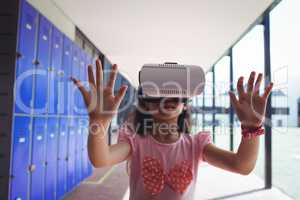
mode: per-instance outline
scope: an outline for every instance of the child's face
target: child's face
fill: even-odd
[[[183,111],[184,105],[184,104],[180,99],[176,98],[164,98],[159,101],[153,101],[145,102],[146,107],[148,111],[156,120],[171,121],[178,118],[178,117],[181,113]]]

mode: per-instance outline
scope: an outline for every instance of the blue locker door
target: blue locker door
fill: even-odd
[[[17,61],[16,72],[16,90],[15,92],[16,96],[16,100],[15,113],[30,113],[32,106],[32,99],[33,71],[34,67],[33,66],[33,62],[35,59],[35,46],[38,15],[37,11],[29,5],[26,1],[22,1],[21,16],[19,29],[18,50],[20,56]]]
[[[45,114],[47,111],[47,99],[48,93],[47,95],[48,87],[48,71],[50,55],[50,43],[51,25],[49,21],[45,18],[42,16],[40,16],[39,24],[38,43],[37,59],[38,63],[36,66],[35,84],[34,103],[34,113],[37,114]]]
[[[83,82],[84,82],[86,87],[90,86],[89,85],[88,80],[88,66],[90,63],[91,65],[90,60],[87,53],[85,51],[83,54],[83,67],[81,73],[81,78]],[[85,117],[88,113],[88,111],[85,105],[85,103],[83,97],[82,98],[82,108],[83,110],[82,115],[85,115]]]
[[[58,31],[54,26],[52,29],[52,34],[51,55],[51,62],[49,70],[49,96],[48,100],[49,104],[49,113],[53,114],[57,114],[58,112],[58,89],[59,83],[58,85],[59,79],[59,74],[61,69],[62,59],[62,52],[63,48],[62,47],[63,41],[63,37],[62,33]]]
[[[62,95],[60,99],[61,103],[63,99],[64,102],[63,105],[63,110],[64,110],[63,114],[68,116],[70,107],[69,104],[69,85],[73,84],[70,79],[72,66],[72,43],[70,39],[68,39],[65,35],[64,39],[63,56],[62,70],[64,75],[63,78],[64,84],[63,82],[64,88],[63,97]]]
[[[76,127],[75,125],[76,123],[73,118],[71,118],[69,124],[68,131],[69,129],[68,138],[68,154],[67,178],[67,191],[70,191],[76,185],[75,178],[75,154],[76,136]]]
[[[57,179],[57,199],[59,199],[67,192],[66,188],[67,164],[67,159],[66,161],[67,155],[67,143],[68,123],[68,118],[60,118],[60,126],[58,136],[58,160]]]
[[[27,198],[28,175],[29,157],[29,149],[30,127],[30,117],[15,117],[14,123],[13,138],[13,147],[12,168],[12,172],[11,188],[11,192],[10,199],[19,199],[26,200]]]
[[[45,200],[55,200],[56,198],[56,186],[57,158],[57,151],[58,125],[58,121],[56,117],[49,117],[47,123],[47,139],[46,150],[47,148],[46,155],[46,162],[45,185]]]
[[[82,139],[83,141],[82,134],[82,120],[80,119],[76,119],[76,145],[75,154],[76,158],[75,163],[75,174],[76,184],[80,183],[82,179]]]
[[[74,114],[75,115],[77,114],[78,100],[79,91],[78,90],[74,84],[73,84],[71,85],[70,86],[70,95],[69,93],[70,101],[70,114]],[[73,52],[72,69],[71,76],[76,78],[77,80],[79,77],[79,59],[80,61],[79,47],[75,44],[73,44]]]
[[[78,79],[82,81],[82,84],[84,84],[83,75],[84,63],[85,65],[84,58],[84,53],[82,49],[79,49],[79,63],[78,76],[77,74]],[[83,115],[83,100],[82,96],[78,90],[77,93],[77,99],[78,97],[77,103],[78,109],[77,111],[78,115]]]
[[[46,119],[44,118],[39,117],[35,117],[33,121],[32,147],[31,152],[32,159],[31,160],[31,180],[30,199],[36,199],[43,200],[44,198],[44,186],[45,164],[45,145],[46,141],[45,137],[46,129]]]
[[[85,123],[83,125],[83,145],[82,160],[82,164],[83,178],[86,178],[88,175],[88,152],[87,147],[88,135],[88,127],[89,121],[88,123],[88,118],[83,118],[83,119]]]

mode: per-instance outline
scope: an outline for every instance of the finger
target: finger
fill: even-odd
[[[229,91],[229,94],[231,102],[234,108],[236,108],[238,104],[238,101],[235,94],[231,91]]]
[[[94,74],[93,71],[93,67],[94,66],[90,65],[88,67],[88,73],[89,85],[93,87],[97,86],[95,84]]]
[[[244,97],[245,93],[243,83],[243,77],[240,77],[237,84],[237,88],[239,99],[242,99]]]
[[[79,80],[78,80],[73,77],[71,77],[71,79],[73,82],[77,87],[81,93],[83,97],[86,104],[88,104],[89,94],[89,93],[84,87]]]
[[[108,83],[107,87],[108,86],[113,91],[115,83],[115,82],[117,75],[117,66],[115,63],[112,67],[111,74],[110,72],[110,77]]]
[[[260,88],[262,80],[262,76],[263,78],[262,73],[259,73],[258,77],[255,83],[254,92],[254,93],[258,95],[259,93]]]
[[[269,96],[271,92],[273,87],[273,83],[271,82],[265,89],[265,91],[263,95],[263,98],[267,99]]]
[[[103,73],[101,61],[98,59],[96,61],[96,84],[97,84],[96,86],[98,91],[100,91],[101,87],[102,87],[103,79]]]
[[[252,93],[253,91],[253,86],[255,78],[255,74],[256,74],[253,70],[253,73],[252,71],[248,80],[247,87],[247,91],[248,93]]]
[[[118,92],[118,93],[115,98],[116,105],[119,106],[126,93],[128,85],[127,87],[127,85],[123,85]]]

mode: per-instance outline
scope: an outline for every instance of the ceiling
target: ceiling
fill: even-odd
[[[129,79],[135,87],[138,83],[138,71],[144,63],[150,63],[177,62],[183,64],[191,64],[198,65],[207,70],[227,51],[229,47],[239,39],[257,19],[275,0],[189,0],[185,1],[179,0],[109,0],[75,0],[57,0],[53,0],[58,7],[63,11],[109,59],[112,63],[117,63],[121,72]]]

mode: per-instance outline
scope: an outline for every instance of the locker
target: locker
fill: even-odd
[[[11,173],[12,177],[10,185],[11,190],[10,199],[18,199],[27,200],[27,192],[29,173],[28,174],[29,158],[29,147],[30,141],[29,143],[30,135],[30,117],[15,117],[14,121],[13,140],[12,165],[12,169]]]
[[[57,179],[57,199],[59,199],[67,192],[66,189],[67,168],[67,159],[66,161],[67,155],[67,144],[68,122],[68,118],[60,118],[60,124],[58,136],[58,160]]]
[[[57,159],[57,155],[58,151],[57,150],[57,141],[58,135],[57,137],[58,131],[58,121],[56,117],[49,117],[47,121],[46,151],[46,161],[45,182],[45,200],[55,200],[56,196],[56,185]]]
[[[48,87],[48,71],[50,55],[50,43],[51,25],[49,21],[45,18],[42,16],[40,16],[39,24],[38,43],[37,58],[37,62],[35,67],[36,71],[36,73],[34,77],[35,82],[34,101],[34,113],[37,114],[45,114],[47,111],[47,99],[48,93],[47,95]]]
[[[75,160],[75,174],[76,184],[80,183],[82,179],[82,149],[83,145],[82,128],[83,120],[79,119],[76,119],[76,135]]]
[[[80,56],[79,51],[79,47],[75,44],[73,44],[73,54],[72,67],[72,71],[71,76],[76,78],[77,80],[79,77],[80,73],[79,68]],[[70,113],[76,115],[78,110],[78,101],[80,93],[76,86],[73,84],[71,85],[70,86],[70,100],[71,108]]]
[[[115,87],[114,88],[116,94],[120,88],[122,83],[122,79],[123,79],[120,73],[118,73],[117,76],[115,83]]]
[[[46,119],[41,117],[35,117],[33,120],[33,132],[32,137],[31,160],[31,164],[30,168],[31,174],[30,196],[30,199],[37,199],[42,200],[44,196],[44,186],[45,164],[45,145],[46,141],[45,137],[46,129]]]
[[[106,84],[107,84],[110,74],[112,65],[111,64],[107,59],[108,58],[104,58],[104,67],[103,65],[104,71],[104,79],[103,79],[105,83]]]
[[[89,159],[88,162],[88,174],[89,176],[92,175],[93,171],[93,166],[91,162],[90,161]]]
[[[69,40],[66,36],[64,37],[63,52],[62,68],[63,78],[63,92],[60,93],[64,93],[59,95],[60,99],[60,105],[62,105],[60,109],[61,113],[63,109],[63,115],[68,115],[69,111],[71,108],[69,104],[69,94],[70,96],[69,89],[69,85],[73,84],[70,80],[71,73],[72,67],[72,43],[70,39]]]
[[[83,140],[82,139],[83,143],[82,160],[82,170],[83,178],[85,178],[89,175],[88,172],[88,151],[87,144],[89,131],[88,129],[89,121],[88,123],[88,118],[83,118],[84,122],[83,126],[83,130],[82,130],[83,132],[82,134]]]
[[[16,79],[15,104],[16,102],[15,111],[17,113],[30,113],[32,106],[32,101],[33,71],[33,62],[35,59],[35,44],[36,36],[35,38],[37,28],[38,14],[36,10],[29,5],[26,1],[22,1],[21,16],[19,28],[19,34],[18,45],[17,50],[19,54],[16,64]]]
[[[59,83],[58,85],[59,79],[59,74],[61,69],[62,59],[62,54],[63,46],[62,48],[63,42],[63,34],[58,30],[54,27],[53,26],[52,33],[51,56],[51,61],[49,71],[49,95],[48,99],[49,105],[49,113],[52,114],[57,114],[58,112],[58,89]]]
[[[82,82],[85,86],[85,87],[88,86],[87,69],[88,62],[87,61],[87,53],[83,50],[81,50],[80,59],[80,70],[79,77]],[[87,110],[82,95],[79,95],[79,109],[80,107],[79,114],[81,115],[85,115],[87,114]]]
[[[68,138],[68,152],[67,161],[68,159],[67,168],[67,191],[70,191],[76,185],[75,180],[75,154],[76,136],[76,123],[74,120],[74,118],[71,118],[69,124],[68,131],[69,129]]]

